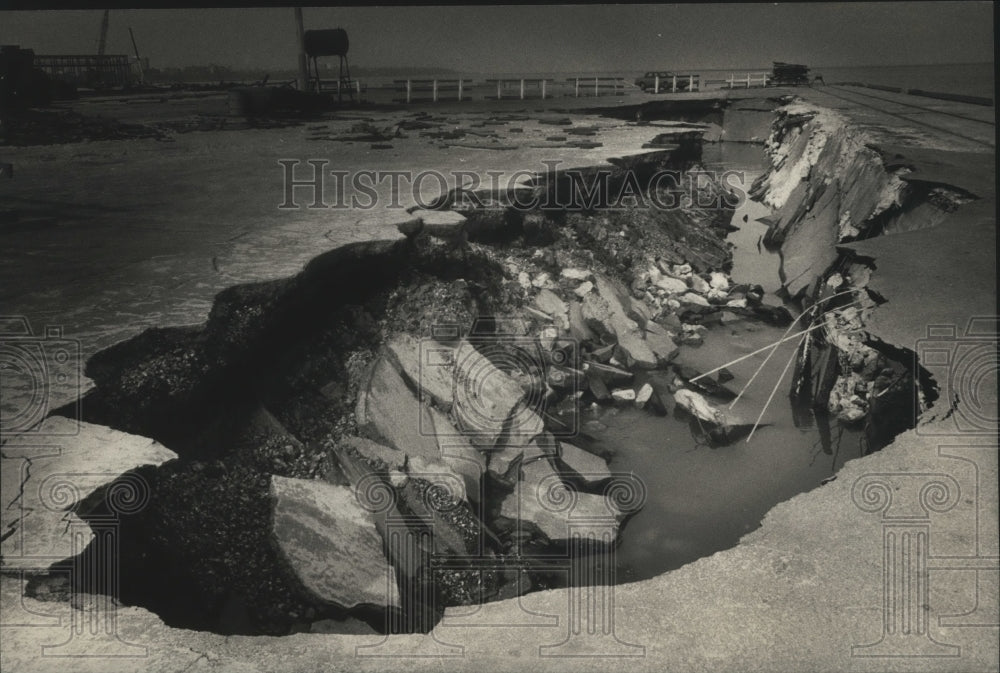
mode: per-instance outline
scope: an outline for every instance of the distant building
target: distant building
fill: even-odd
[[[136,60],[126,55],[34,55],[34,66],[53,78],[78,87],[99,88],[112,88],[127,87],[140,82],[140,71]]]

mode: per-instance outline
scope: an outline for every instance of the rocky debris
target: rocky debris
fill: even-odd
[[[582,303],[578,301],[573,301],[569,306],[568,319],[569,317],[569,331],[571,336],[580,343],[592,342],[598,340],[598,335],[588,326],[582,310]]]
[[[668,415],[674,408],[673,392],[679,387],[673,374],[666,371],[655,371],[651,372],[645,372],[638,376],[636,381],[637,389],[637,399],[644,397],[648,394],[648,398],[643,405],[646,410],[661,416]],[[648,386],[652,391],[643,390]]]
[[[415,456],[407,461],[407,473],[409,477],[423,479],[444,490],[448,496],[458,502],[467,501],[469,496],[466,487],[466,480],[441,459],[433,461],[419,456]]]
[[[581,311],[587,326],[605,338],[616,341],[628,365],[643,368],[654,368],[657,364],[656,356],[646,343],[638,324],[627,315],[627,310],[620,301],[620,292],[616,290],[609,280],[598,275],[597,280],[597,293],[588,293],[583,299]]]
[[[431,480],[420,477],[412,477],[397,489],[398,506],[404,512],[409,513],[419,518],[425,527],[431,531],[433,543],[433,551],[439,554],[458,555],[462,556],[476,553],[478,531],[481,524],[474,517],[468,507],[445,488]]]
[[[541,274],[532,284],[537,287],[543,287],[539,292],[535,298],[535,304],[541,311],[549,316],[561,329],[568,330],[570,325],[568,312],[569,308],[565,301],[559,298],[553,291],[543,288],[549,280],[548,274]]]
[[[725,410],[712,404],[701,395],[688,389],[682,388],[674,392],[674,399],[679,405],[695,417],[704,422],[723,428],[738,424],[738,419]]]
[[[588,366],[585,372],[589,390],[596,400],[601,401],[611,400],[611,393],[605,381],[592,366]]]
[[[592,278],[593,274],[589,271],[585,269],[571,268],[562,268],[560,272],[561,277],[577,281],[586,281]]]
[[[46,145],[106,140],[130,140],[148,138],[160,141],[173,141],[171,135],[160,128],[149,125],[126,123],[108,118],[86,116],[70,110],[28,109],[5,117],[4,144],[14,146]]]
[[[682,279],[664,275],[660,275],[653,283],[667,294],[678,294],[685,293],[688,289],[687,283]]]
[[[364,604],[399,607],[399,596],[393,571],[383,555],[382,543],[370,514],[359,505],[352,489],[322,482],[271,476],[271,495],[274,501],[272,535],[277,546],[306,590],[319,600],[348,608]]]
[[[691,367],[681,364],[675,364],[674,369],[677,375],[686,385],[699,392],[727,401],[735,399],[737,395],[736,393],[721,383],[708,377],[702,376],[701,372]]]
[[[585,365],[587,374],[598,378],[607,384],[612,385],[632,382],[631,381],[634,375],[629,371],[610,365],[604,364],[597,362],[590,362]]]
[[[514,491],[504,499],[501,505],[500,516],[511,522],[519,521],[524,525],[535,528],[551,542],[562,542],[577,536],[585,540],[590,536],[612,545],[617,538],[621,514],[614,507],[612,500],[601,495],[575,492],[563,483],[558,473],[547,460],[539,460],[522,467],[522,477]]]
[[[675,335],[654,321],[646,322],[645,339],[648,345],[660,362],[669,362],[675,358],[678,352],[678,347],[675,341]]]
[[[363,437],[347,437],[342,441],[348,448],[354,451],[369,463],[373,468],[390,471],[405,471],[407,461],[407,454],[401,450],[383,445]]]
[[[651,399],[654,393],[652,386],[648,383],[643,383],[635,393],[635,404],[637,408],[643,408]]]
[[[636,391],[630,388],[623,388],[621,389],[615,389],[611,391],[612,398],[617,402],[636,401]]]

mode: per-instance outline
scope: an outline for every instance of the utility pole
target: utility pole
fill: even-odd
[[[141,58],[138,51],[133,31],[131,27],[129,27],[129,32],[135,56],[137,60],[137,64],[139,72],[139,82],[141,85],[144,81],[144,72]]]
[[[304,42],[304,32],[302,11],[301,7],[294,7],[294,14],[296,23],[298,56],[298,88],[302,91],[307,91],[309,87],[309,79],[307,67],[307,57]]]

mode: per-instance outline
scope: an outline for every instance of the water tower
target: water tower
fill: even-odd
[[[353,101],[354,92],[350,74],[347,56],[349,45],[347,32],[339,27],[334,29],[310,30],[305,31],[303,35],[304,50],[311,64],[308,74],[313,83],[312,88],[318,92],[321,87],[321,80],[318,63],[318,57],[336,56],[339,60],[338,101],[346,88]]]

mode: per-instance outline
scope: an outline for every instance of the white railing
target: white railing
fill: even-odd
[[[408,79],[406,80],[394,80],[394,86],[398,96],[395,100],[399,102],[410,103],[417,99],[424,100],[430,98],[431,102],[437,102],[441,100],[455,100],[460,101],[469,99],[464,95],[467,86],[471,84],[471,80],[457,79]]]
[[[654,78],[654,93],[659,93],[663,91],[677,92],[679,85],[681,90],[692,91],[700,91],[702,87],[702,79],[700,74],[673,74],[668,77],[661,78],[658,74]],[[685,90],[684,84],[688,85]]]
[[[747,73],[741,76],[732,73],[725,81],[730,89],[737,88],[750,88],[754,86],[766,87],[770,74],[766,72],[761,72],[757,73]]]

